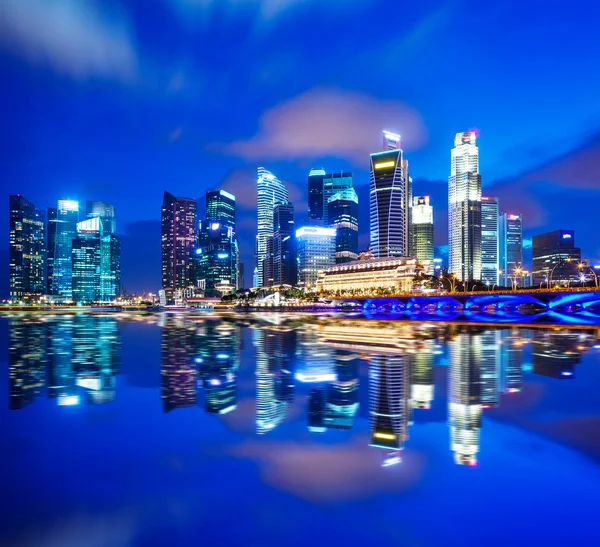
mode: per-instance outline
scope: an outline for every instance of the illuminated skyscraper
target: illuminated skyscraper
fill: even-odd
[[[79,220],[79,202],[70,200],[59,200],[57,209],[56,226],[54,236],[54,247],[52,273],[52,294],[57,295],[68,301],[72,300],[72,241],[77,238],[77,224]]]
[[[370,445],[378,447],[396,450],[402,450],[407,437],[410,412],[410,380],[409,371],[403,355],[378,355],[372,357],[369,372],[369,397],[370,403],[369,416],[371,436]]]
[[[323,226],[327,227],[332,225],[332,221],[329,216],[329,211],[328,204],[331,198],[338,193],[347,191],[353,189],[353,175],[349,172],[343,172],[339,173],[327,174],[323,177]]]
[[[516,329],[514,330],[504,329],[501,332],[502,342],[501,390],[505,393],[512,393],[521,391],[522,384],[523,348],[524,339],[523,338],[523,331]]]
[[[9,244],[10,249],[9,264],[10,268],[9,287],[11,300],[29,300],[37,296],[41,296],[45,291],[45,225],[44,212],[36,209],[33,204],[20,195],[11,195],[9,199]]]
[[[335,264],[336,229],[311,226],[301,228],[296,231],[296,238],[298,257],[298,281],[306,285],[312,285],[316,284],[318,272],[326,269]]]
[[[347,188],[336,193],[329,198],[327,205],[329,226],[336,229],[336,234],[335,262],[340,263],[349,262],[357,259],[358,255],[358,198],[354,188]]]
[[[312,169],[309,174],[308,179],[308,211],[309,221],[311,224],[322,225],[324,216],[323,182],[323,178],[327,175],[323,169]]]
[[[206,220],[211,223],[217,223],[226,228],[232,228],[235,232],[236,220],[236,209],[235,211],[236,201],[235,196],[223,190],[211,191],[206,192]]]
[[[54,294],[53,280],[54,260],[54,256],[56,245],[56,229],[58,225],[58,212],[57,208],[47,208],[47,215],[46,238],[46,291],[49,296]]]
[[[297,268],[297,251],[295,234],[294,211],[293,205],[289,202],[284,202],[275,205],[273,213],[274,222],[273,245],[273,285],[296,285],[298,281]]]
[[[449,272],[457,275],[460,281],[481,280],[481,177],[479,173],[478,156],[478,148],[476,144],[476,134],[472,132],[456,133],[453,149],[451,153],[451,174],[449,178]]]
[[[491,284],[498,284],[499,280],[499,207],[497,198],[485,196],[481,198],[481,282]]]
[[[424,272],[432,276],[434,272],[434,237],[433,208],[430,204],[430,196],[416,196],[413,198],[412,217],[412,239],[411,252],[417,260],[419,264],[429,264],[428,270]]]
[[[192,284],[193,277],[192,256],[196,249],[197,237],[197,226],[196,201],[190,198],[176,197],[165,190],[161,212],[162,289],[166,292],[168,300],[172,300],[176,290],[188,289]]]
[[[503,286],[509,286],[510,282],[508,276],[513,274],[515,269],[522,266],[523,262],[522,223],[522,216],[508,213],[503,213],[499,218],[499,268],[502,272],[499,277],[499,283]]]
[[[502,331],[497,329],[484,331],[480,336],[481,340],[481,362],[480,366],[481,374],[481,402],[482,408],[494,408],[499,405],[500,397],[500,389],[502,352],[507,350],[502,345]]]
[[[481,367],[482,350],[480,336],[462,333],[449,343],[449,419],[451,442],[451,449],[454,454],[455,462],[462,465],[476,465],[480,441],[481,413]]]
[[[434,363],[433,340],[426,340],[425,343],[427,344],[425,348],[420,348],[414,356],[413,363],[410,370],[411,400],[413,408],[424,409],[430,409],[434,396]]]
[[[408,173],[408,162],[403,160],[399,136],[384,131],[384,142],[387,151],[371,154],[370,185],[370,241],[371,251],[376,258],[388,257],[407,256],[409,251],[410,213],[410,179]]]
[[[116,218],[114,206],[108,203],[99,201],[86,201],[86,219],[99,218],[102,224],[102,230],[105,235],[112,234],[116,234]]]
[[[267,238],[273,235],[274,230],[273,221],[273,210],[276,204],[288,201],[288,193],[287,189],[275,175],[262,167],[258,167],[257,192],[258,226],[256,246],[256,256],[257,278],[260,287],[264,284],[263,275],[263,264],[267,254]]]

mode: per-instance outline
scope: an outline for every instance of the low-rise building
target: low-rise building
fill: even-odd
[[[384,291],[393,294],[411,291],[414,276],[422,270],[429,271],[430,264],[417,265],[417,259],[409,257],[388,257],[367,260],[358,260],[329,267],[326,271],[319,272],[317,282],[317,291],[332,295],[369,295]]]

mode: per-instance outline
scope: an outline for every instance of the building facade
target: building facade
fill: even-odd
[[[323,181],[327,173],[322,169],[312,169],[309,174],[308,179],[308,211],[309,223],[317,225],[322,225],[324,216]]]
[[[326,174],[323,179],[323,226],[330,227],[332,223],[329,217],[328,203],[331,197],[339,193],[353,188],[353,173],[345,172]]]
[[[273,210],[276,204],[288,201],[288,193],[287,189],[279,179],[272,173],[262,167],[258,167],[257,194],[258,226],[256,246],[256,276],[255,281],[259,282],[255,286],[264,286],[263,271],[264,262],[267,255],[267,238],[273,236],[274,229],[273,224]]]
[[[380,291],[388,291],[393,294],[408,292],[412,289],[414,276],[421,270],[416,259],[405,257],[392,257],[368,260],[358,260],[333,266],[319,274],[317,284],[317,291],[340,296],[357,294],[372,295]],[[422,268],[429,268],[429,263],[424,263]]]
[[[315,285],[317,281],[318,273],[326,269],[335,264],[335,248],[336,230],[332,228],[316,227],[309,226],[301,228],[296,231],[296,239],[298,258],[298,279],[299,283],[309,286]]]
[[[502,273],[499,276],[499,284],[505,287],[510,285],[509,275],[513,273],[515,269],[522,266],[523,262],[522,216],[510,213],[502,213],[499,218],[499,225],[498,229],[499,235],[499,268]]]
[[[552,286],[557,284],[564,285],[579,281],[580,273],[577,266],[581,259],[581,249],[575,246],[575,234],[573,230],[557,230],[532,237],[532,268],[533,286],[538,287],[543,285]]]
[[[358,255],[358,196],[353,188],[348,188],[338,192],[330,197],[327,204],[329,226],[336,229],[336,243],[335,262],[340,263],[349,262],[357,259]]]
[[[235,232],[236,220],[236,201],[235,196],[223,190],[208,191],[205,198],[206,204],[206,220],[211,223],[217,223],[226,228],[232,228]]]
[[[273,285],[296,285],[298,281],[297,262],[297,251],[295,233],[294,208],[291,202],[285,202],[276,205],[273,212],[274,233],[273,236]]]
[[[59,200],[56,212],[56,225],[54,233],[54,243],[52,273],[52,294],[68,301],[72,300],[72,241],[77,238],[77,225],[79,221],[79,202],[71,200]]]
[[[499,210],[498,199],[494,197],[482,196],[481,199],[481,281],[490,285],[499,284]]]
[[[412,228],[411,237],[412,241],[411,248],[411,255],[415,257],[419,264],[429,263],[429,268],[424,272],[430,275],[434,275],[434,237],[433,208],[430,204],[430,196],[415,196],[413,199],[412,216]]]
[[[46,251],[44,211],[36,209],[33,203],[27,200],[22,195],[11,195],[9,199],[9,288],[11,300],[31,300],[44,294],[46,289],[45,272]]]
[[[457,275],[460,281],[481,280],[481,176],[479,172],[478,151],[475,132],[456,133],[454,147],[451,152],[451,173],[449,180],[449,272]]]
[[[168,300],[172,300],[176,290],[186,290],[193,284],[193,268],[192,257],[197,247],[197,218],[196,201],[190,198],[176,197],[165,190],[161,212],[161,251],[162,287]]]
[[[114,206],[112,204],[100,201],[86,201],[86,219],[96,218],[100,218],[102,225],[103,234],[116,234],[116,218]]]

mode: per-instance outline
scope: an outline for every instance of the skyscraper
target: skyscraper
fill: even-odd
[[[353,188],[353,177],[352,173],[346,172],[339,172],[341,173],[326,174],[323,178],[323,225],[327,227],[332,225],[332,223],[329,217],[328,205],[330,198],[336,194]]]
[[[116,234],[116,218],[114,206],[108,203],[99,201],[86,201],[86,215],[87,219],[96,218],[100,218],[102,225],[102,230],[105,235],[112,234]]]
[[[318,272],[326,269],[330,266],[335,264],[335,252],[336,230],[333,228],[315,227],[302,227],[296,231],[296,235],[298,254],[298,281],[306,285],[315,285]]]
[[[481,280],[481,177],[479,173],[478,156],[478,148],[476,144],[476,134],[472,132],[456,133],[453,149],[451,153],[451,174],[449,178],[449,269],[451,273],[455,273],[460,281]]]
[[[256,259],[257,277],[258,285],[262,286],[264,282],[263,277],[263,263],[267,253],[267,238],[273,235],[273,209],[276,204],[288,201],[288,193],[287,189],[275,175],[262,167],[258,167],[257,190],[258,226],[256,248]]]
[[[509,213],[503,213],[499,218],[499,225],[498,229],[499,237],[499,268],[502,272],[499,277],[499,283],[503,286],[509,286],[510,282],[508,276],[512,274],[517,267],[521,267],[523,262],[522,227],[522,216]]]
[[[89,303],[100,300],[100,271],[101,253],[100,249],[101,243],[100,218],[91,218],[77,223],[77,237],[73,239],[72,246],[72,300],[78,303]]]
[[[409,179],[405,169],[408,163],[403,162],[399,136],[384,132],[384,144],[387,143],[389,148],[387,151],[371,154],[370,185],[370,239],[371,251],[376,258],[404,256],[408,256],[408,229],[409,218],[407,206],[409,193],[407,186]],[[396,149],[391,149],[392,139],[395,139]]]
[[[573,230],[557,230],[532,237],[532,256],[533,262],[532,273],[534,286],[539,286],[544,283],[565,285],[571,282],[577,282],[580,275],[576,265],[581,259],[581,250],[575,246],[575,234]]]
[[[192,254],[196,248],[197,237],[196,233],[197,229],[196,201],[190,198],[176,197],[165,190],[161,212],[161,240],[162,262],[162,288],[166,293],[169,300],[173,300],[175,291],[189,288],[192,283]]]
[[[499,220],[498,198],[485,196],[481,198],[481,282],[491,284],[498,284],[499,280],[499,232],[498,228]]]
[[[358,256],[358,198],[354,188],[347,188],[338,192],[330,197],[327,204],[329,226],[336,229],[336,244],[335,263],[342,263],[356,260]]]
[[[58,212],[57,208],[47,208],[47,227],[46,231],[47,235],[46,244],[46,290],[48,295],[53,295],[54,293],[53,281],[54,259],[56,244],[56,233],[58,218]]]
[[[326,174],[323,169],[312,169],[309,174],[308,179],[308,214],[310,223],[320,225],[323,223],[324,213],[323,185],[323,180]]]
[[[280,285],[285,284],[294,286],[297,282],[297,259],[294,214],[294,206],[289,202],[283,202],[275,206],[273,215],[274,219],[273,248],[273,285]]]
[[[30,299],[42,295],[45,291],[45,261],[44,212],[36,209],[33,204],[20,195],[11,195],[9,199],[9,233],[10,255],[9,259],[10,271],[9,279],[11,300]]]
[[[235,208],[236,202],[235,196],[224,190],[219,190],[215,191],[210,191],[206,192],[206,220],[212,223],[217,223],[226,228],[232,228],[235,232],[236,214]]]
[[[433,275],[434,271],[434,237],[433,208],[430,204],[430,196],[416,196],[413,198],[412,217],[412,239],[411,252],[420,264],[429,264],[426,274]]]
[[[77,236],[77,224],[79,220],[79,202],[71,200],[59,200],[57,209],[56,226],[54,237],[54,246],[52,276],[52,294],[57,295],[68,301],[72,300],[72,242]]]

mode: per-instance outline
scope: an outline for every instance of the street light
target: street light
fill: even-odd
[[[597,288],[599,287],[599,281],[598,276],[592,267],[585,265],[582,261],[577,264],[578,269],[582,272],[582,278],[581,276],[582,283],[585,279],[585,275],[583,274],[583,270],[585,269],[589,269],[592,273],[594,277],[596,289]]]

